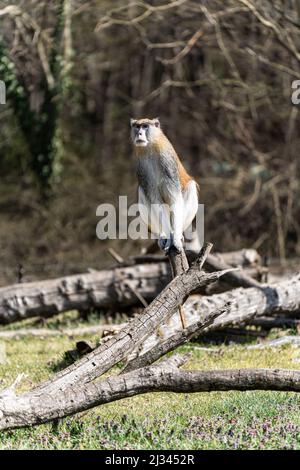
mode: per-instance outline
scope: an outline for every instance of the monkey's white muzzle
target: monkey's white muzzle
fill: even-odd
[[[147,140],[139,138],[138,136],[135,140],[135,145],[140,147],[144,147],[147,146],[148,142]]]
[[[141,128],[140,128],[137,133],[135,137],[135,142],[134,142],[136,146],[140,146],[143,147],[147,146],[148,142],[148,140],[145,129]]]

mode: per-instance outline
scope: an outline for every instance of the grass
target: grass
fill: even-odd
[[[176,449],[300,449],[300,397],[297,393],[269,392],[212,392],[191,394],[153,393],[135,397],[108,404],[63,420],[31,428],[2,432],[0,436],[0,449]],[[8,363],[0,366],[1,388],[10,385],[19,373],[25,372],[26,376],[19,388],[19,392],[28,389],[34,384],[50,376],[63,358],[64,351],[73,347],[76,340],[63,337],[47,338],[28,338],[18,340],[2,341],[5,345]],[[199,350],[196,343],[183,346],[180,351],[189,351],[193,354],[186,367],[192,369],[230,368],[247,367],[277,367],[298,369],[300,365],[300,349],[290,346],[275,349],[255,350],[248,350],[243,346],[222,346],[219,352]],[[73,313],[47,322],[49,327],[57,326],[57,322],[70,326],[77,321]]]

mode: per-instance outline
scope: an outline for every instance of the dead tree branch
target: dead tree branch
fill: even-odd
[[[45,394],[35,390],[16,396],[12,388],[3,391],[0,397],[0,426],[1,430],[43,423],[89,409],[102,404],[145,393],[161,391],[181,393],[187,393],[236,390],[243,391],[253,390],[300,391],[300,372],[295,370],[273,369],[251,369],[196,371],[182,370],[178,368],[187,361],[187,356],[175,355],[173,357],[158,364],[117,376],[113,376],[101,381],[84,384],[76,384],[64,390],[59,389],[52,393]]]
[[[203,318],[208,318],[212,314],[225,308],[225,312],[220,315],[207,327],[199,330],[199,335],[203,335],[209,332],[221,329],[229,326],[246,324],[261,316],[269,316],[275,313],[288,313],[300,311],[300,299],[298,294],[300,287],[300,275],[296,275],[288,279],[269,286],[261,284],[260,288],[250,288],[246,289],[242,288],[220,294],[216,294],[211,296],[191,296],[184,305],[185,317],[188,329]],[[147,353],[157,355],[155,351],[151,353],[149,351],[154,348],[163,348],[165,353],[173,349],[173,343],[176,341],[177,346],[187,339],[183,336],[178,335],[182,326],[175,315],[167,323],[160,325],[159,334],[155,333],[148,337],[140,350],[135,350],[128,360],[132,360]],[[162,339],[168,343],[162,347]]]
[[[219,316],[227,312],[229,305],[221,310],[217,310],[211,313],[207,316],[199,314],[200,320],[179,331],[170,337],[165,341],[156,345],[145,353],[129,361],[123,372],[127,372],[150,365],[169,352],[175,350],[179,346],[190,340],[193,336],[198,335],[210,325]]]
[[[177,308],[185,301],[189,294],[199,285],[206,285],[223,276],[228,270],[212,273],[205,273],[198,270],[198,261],[200,266],[205,261],[205,257],[207,253],[207,247],[203,246],[198,259],[189,269],[172,280],[168,285],[144,311],[141,315],[132,319],[120,332],[79,361],[58,373],[51,380],[39,385],[38,389],[46,391],[54,386],[58,386],[60,390],[76,383],[89,382],[100,376],[109,370],[118,363],[126,359],[131,352],[136,349],[163,323],[169,320],[172,316]]]

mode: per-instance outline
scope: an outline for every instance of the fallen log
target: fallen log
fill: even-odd
[[[136,264],[129,266],[116,266],[110,269],[69,276],[56,279],[19,284],[0,288],[0,324],[7,324],[33,317],[40,316],[46,318],[69,310],[86,310],[95,308],[112,309],[118,309],[142,303],[144,307],[157,296],[172,278],[171,269],[165,256],[164,261],[140,264]],[[214,290],[218,292],[229,289],[233,286],[241,286],[248,287],[260,285],[243,271],[231,272],[231,269],[223,276],[225,283],[220,284],[217,279],[214,285]],[[210,272],[230,269],[228,265],[209,254],[206,265]],[[198,286],[199,293],[206,294],[206,285]]]
[[[199,335],[203,335],[208,332],[215,331],[229,326],[244,325],[261,316],[271,315],[275,313],[288,313],[300,311],[300,298],[299,294],[300,286],[300,274],[273,285],[262,285],[258,288],[240,288],[227,292],[206,297],[194,295],[187,300],[184,305],[185,319],[188,327],[196,323],[204,317],[229,306],[226,311],[219,316],[212,322],[210,326],[201,331]],[[158,345],[163,341],[166,341],[181,330],[181,326],[177,317],[173,316],[167,323],[160,325],[158,331],[149,336],[140,348],[132,353],[129,360],[133,359],[137,356],[142,355]],[[179,339],[176,347],[182,344]]]
[[[213,315],[215,311],[219,313],[218,319],[213,322],[208,330],[212,332],[229,326],[253,323],[259,324],[260,316],[262,316],[262,325],[269,324],[269,321],[276,321],[277,317],[264,317],[281,311],[285,313],[294,313],[300,310],[300,302],[298,298],[297,292],[300,286],[300,279],[298,275],[294,277],[271,286],[263,286],[259,289],[237,289],[228,293],[219,294],[209,297],[202,297],[194,296],[190,297],[184,305],[185,316],[188,327],[193,326],[199,322],[202,324],[206,315]],[[130,360],[138,355],[142,355],[157,344],[160,344],[182,329],[182,326],[178,316],[174,315],[166,324],[158,325],[158,331],[150,336],[141,347],[130,356]],[[102,325],[94,327],[86,327],[86,334],[93,334],[97,332],[101,333],[105,329],[110,329]],[[13,337],[19,333],[12,332],[1,332],[0,337]],[[77,333],[76,329],[65,332],[71,336],[85,333],[82,331]],[[184,341],[181,337],[175,347],[180,345],[181,343],[191,338],[188,334]],[[193,332],[200,335],[199,325]],[[28,330],[24,330],[19,334],[24,335],[28,334]],[[33,334],[43,334],[39,328]],[[280,317],[280,325],[284,321],[284,317]],[[294,319],[287,318],[288,324]],[[116,325],[116,331],[119,331],[120,326]],[[294,320],[297,324],[300,321],[296,319]],[[209,331],[203,331],[203,335]]]
[[[170,267],[165,263],[147,264],[124,268],[122,267],[69,276],[51,280],[17,284],[7,287],[0,288],[0,324],[7,324],[37,316],[49,317],[70,310],[84,310],[94,308],[113,308],[131,306],[139,302],[134,290],[138,291],[145,299],[151,301],[171,279]]]
[[[44,423],[56,419],[124,398],[151,392],[166,392],[187,393],[236,390],[243,391],[253,390],[300,391],[300,371],[279,369],[244,369],[200,371],[181,370],[178,368],[186,362],[187,356],[175,355],[174,356],[157,364],[103,380],[89,383],[77,384],[55,394],[42,394],[34,389],[19,396],[14,395],[14,387],[4,390],[0,396],[0,430],[9,429]]]
[[[198,258],[188,270],[183,272],[171,281],[168,285],[152,302],[149,306],[145,308],[142,314],[132,319],[128,323],[119,333],[74,364],[59,372],[50,380],[38,386],[38,389],[45,393],[50,389],[51,393],[56,390],[57,392],[75,384],[91,381],[100,376],[109,370],[116,364],[126,359],[131,352],[139,347],[149,335],[156,331],[160,324],[166,322],[183,303],[191,292],[198,286],[207,285],[226,274],[228,270],[212,273],[205,273],[202,268],[211,245],[206,244],[202,249]],[[215,311],[210,315],[206,315],[205,321],[209,322],[215,317],[216,313]]]
[[[246,288],[251,287],[259,287],[259,282],[250,277],[246,273],[242,268],[238,270],[229,272],[223,280],[232,287],[242,287]],[[221,270],[228,269],[229,265],[222,260],[215,256],[210,254],[207,258],[206,263],[206,269],[210,272]]]
[[[77,412],[99,404],[149,391],[162,390],[191,392],[205,390],[251,389],[300,390],[300,373],[293,371],[246,371],[210,371],[209,381],[203,382],[203,372],[179,371],[180,377],[175,374],[176,367],[184,361],[176,356],[159,364],[110,377],[100,381],[93,381],[109,370],[116,364],[127,359],[130,354],[145,345],[146,340],[162,324],[173,320],[175,311],[198,285],[206,285],[227,274],[228,270],[212,273],[203,273],[202,268],[210,247],[206,245],[201,251],[199,258],[191,267],[174,278],[170,283],[144,311],[141,315],[131,320],[118,334],[72,365],[56,374],[52,378],[20,396],[16,397],[10,388],[0,394],[0,429],[36,424]],[[174,348],[199,331],[210,331],[211,327],[228,325],[228,321],[232,322],[251,317],[264,305],[264,314],[268,314],[273,310],[288,306],[291,310],[299,308],[299,299],[295,300],[299,275],[288,284],[247,289],[236,289],[230,299],[219,298],[224,294],[217,296],[203,308],[209,297],[197,301],[202,304],[200,319],[198,310],[197,323],[178,332],[162,344],[157,344],[150,350],[151,354],[159,347],[165,347],[164,353]],[[246,312],[246,318],[243,311],[237,312],[235,301],[237,297]],[[256,312],[249,306],[249,291],[253,292],[251,298],[255,300]]]
[[[130,361],[138,356],[142,356],[150,350],[167,341],[179,332],[176,339],[166,351],[172,350],[190,338],[182,329],[179,317],[173,314],[189,293],[195,289],[195,285],[203,283],[207,284],[217,277],[221,277],[224,273],[219,272],[210,274],[197,271],[194,265],[187,271],[176,277],[144,311],[141,315],[133,319],[118,334],[76,363],[59,373],[52,379],[38,388],[45,391],[56,383],[60,390],[79,381],[90,381],[106,372],[115,364],[125,359]],[[199,329],[201,323],[205,325],[200,334],[221,328],[233,324],[246,322],[256,315],[265,315],[281,309],[292,311],[300,310],[300,299],[297,294],[300,281],[300,275],[271,287],[267,286],[259,288],[245,289],[241,288],[231,292],[209,297],[191,298],[184,305],[186,321],[188,326],[198,322],[197,329]],[[200,266],[207,253],[202,252]],[[197,332],[193,331],[192,336]]]
[[[262,262],[261,257],[258,252],[254,249],[243,249],[239,250],[222,253],[218,252],[214,253],[214,255],[218,260],[223,262],[234,267],[250,268],[254,268],[258,266],[261,266]],[[124,266],[128,266],[130,265],[164,261],[165,256],[158,252],[159,251],[156,242],[154,245],[156,251],[151,251],[151,254],[143,254],[130,257],[128,259],[124,260],[112,250],[114,254],[113,255],[114,258],[117,259],[118,264],[122,264]],[[187,251],[186,253],[188,261],[190,262],[194,261],[198,253],[191,251]]]
[[[148,341],[143,346],[145,350],[135,351],[128,358],[127,363],[122,373],[126,372],[150,365],[167,353],[176,349],[178,346],[183,344],[202,331],[204,331],[206,327],[214,321],[214,319],[226,312],[229,307],[228,303],[223,309],[214,311],[207,317],[199,312],[199,317],[197,322],[195,322],[169,336],[165,341],[161,342],[159,341],[147,350]]]
[[[254,267],[261,264],[262,260],[258,252],[254,249],[243,249],[234,251],[222,253],[215,253],[215,257],[219,258],[219,259],[227,264],[231,265],[235,267]]]
[[[222,286],[220,290],[227,290],[228,286],[233,287],[254,287],[259,285],[259,281],[265,276],[268,271],[268,269],[259,265],[260,258],[258,254],[255,250],[242,250],[240,251],[221,254],[217,253],[213,255],[209,254],[206,259],[205,270],[212,272],[219,270],[227,269],[230,267],[237,267],[241,268],[237,271],[232,271],[222,278]],[[124,267],[135,265],[139,265],[141,263],[151,263],[164,262],[165,258],[165,255],[157,254],[152,254],[150,255],[141,255],[129,258],[130,259],[124,261],[118,260],[118,266],[122,265]],[[187,252],[187,260],[192,263],[196,257],[196,253],[192,252]],[[254,261],[251,265],[244,260],[251,259]],[[247,251],[251,253],[251,255],[246,255]],[[236,264],[240,261],[242,265]],[[228,261],[232,261],[231,265]],[[243,265],[246,269],[242,269]]]
[[[64,336],[71,337],[97,335],[101,338],[107,334],[114,334],[122,329],[127,323],[121,323],[119,324],[114,324],[92,325],[73,328],[23,328],[12,330],[8,330],[0,331],[0,339],[20,339],[24,337],[53,337]],[[281,316],[272,316],[268,317],[257,317],[246,323],[253,326],[260,327],[264,330],[269,330],[273,328],[282,328],[286,327],[290,328],[294,328],[300,325],[300,319]],[[264,332],[238,329],[232,330],[228,329],[216,330],[216,332],[224,333],[224,335],[229,334],[233,336],[238,335],[249,337],[253,336],[256,337],[266,336]],[[207,340],[208,333],[205,338]]]

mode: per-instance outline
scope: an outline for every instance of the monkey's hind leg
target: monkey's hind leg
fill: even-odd
[[[196,182],[192,179],[187,185],[183,193],[184,218],[183,223],[183,230],[186,230],[191,224],[197,213],[198,209],[198,195]]]
[[[158,244],[159,248],[167,253],[172,245],[171,229],[170,224],[170,217],[169,208],[167,204],[159,203],[161,204],[153,204],[151,207],[151,226],[155,232],[158,236]]]

